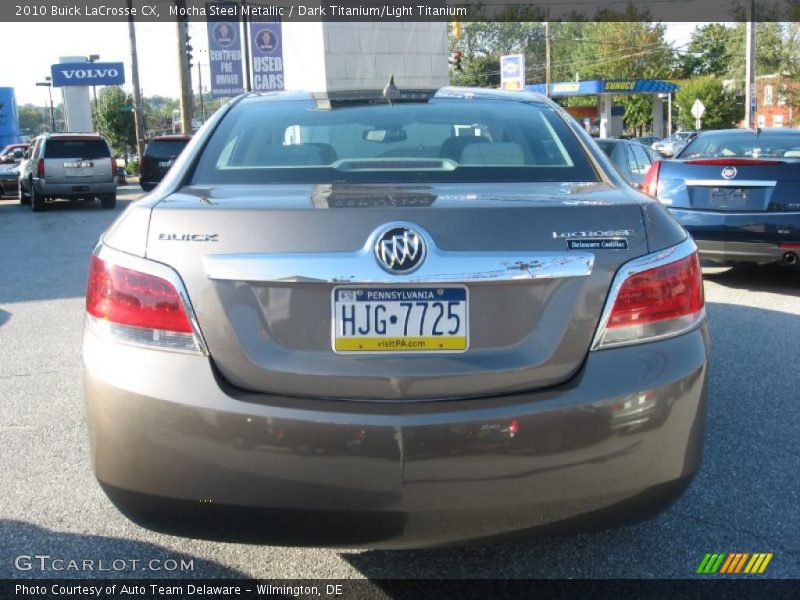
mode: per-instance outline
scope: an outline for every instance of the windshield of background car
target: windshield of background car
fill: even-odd
[[[55,159],[68,158],[95,159],[110,157],[110,151],[105,141],[101,139],[50,139],[46,142],[44,154],[44,158],[51,158]]]
[[[188,143],[188,140],[155,140],[149,143],[144,154],[147,156],[159,160],[169,159],[177,157]]]
[[[312,101],[240,102],[222,120],[204,149],[195,169],[192,184],[245,183],[342,183],[559,181],[564,182],[598,181],[598,176],[578,140],[561,117],[549,106],[508,101],[435,99],[425,103],[387,104],[361,104],[332,108],[318,108]]]
[[[782,132],[762,132],[757,135],[753,133],[727,132],[702,135],[692,141],[681,154],[679,158],[711,158],[742,157],[757,158],[761,157],[780,158],[800,158],[800,133]]]

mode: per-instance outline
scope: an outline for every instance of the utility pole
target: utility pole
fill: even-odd
[[[550,22],[549,15],[550,11],[549,6],[545,8],[546,13],[545,30],[545,85],[546,97],[550,99],[551,93],[551,43]]]
[[[188,34],[188,22],[185,18],[179,17],[176,21],[177,40],[179,79],[181,90],[180,103],[182,134],[191,134],[192,128],[192,99],[191,76],[189,69],[189,63],[187,54]],[[179,10],[179,14],[186,7],[185,0],[176,0],[176,6]]]
[[[746,83],[745,106],[745,125],[751,129],[755,128],[757,103],[756,92],[755,70],[756,40],[755,13],[755,0],[749,0],[748,7],[746,41]]]
[[[248,92],[252,91],[251,78],[251,65],[249,45],[250,41],[250,31],[246,8],[247,4],[246,0],[242,0],[243,28],[244,34],[242,42],[242,46],[244,51],[245,83],[245,91]]]
[[[141,164],[142,158],[144,151],[143,145],[144,139],[143,131],[142,100],[139,78],[138,58],[134,20],[133,13],[133,0],[127,0],[129,11],[128,26],[132,68],[132,80],[134,96],[134,108],[133,106],[136,143],[136,148],[138,164]]]
[[[204,123],[206,119],[205,107],[204,106],[203,91],[202,76],[201,65],[198,60],[197,71],[198,77],[199,97],[199,101],[201,113],[202,121]]]

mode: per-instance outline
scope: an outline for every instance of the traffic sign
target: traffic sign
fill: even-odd
[[[704,114],[705,110],[705,106],[700,99],[696,99],[692,106],[691,111],[692,115],[697,119],[701,119]]]

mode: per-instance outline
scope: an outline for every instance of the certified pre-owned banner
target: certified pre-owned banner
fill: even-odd
[[[261,91],[282,90],[284,86],[284,73],[283,69],[281,23],[273,21],[252,21],[250,25],[251,47],[252,57],[253,91]]]
[[[96,62],[94,63],[67,63],[53,64],[51,68],[52,84],[57,87],[72,86],[95,86],[118,85],[125,83],[124,72],[124,65],[120,62],[110,62],[104,63]]]
[[[242,69],[242,48],[240,34],[240,22],[227,16],[228,20],[220,20],[209,17],[207,23],[211,87],[212,95],[216,97],[232,97],[244,92]],[[213,6],[218,9],[227,6],[237,6],[234,2],[207,3],[209,9]]]

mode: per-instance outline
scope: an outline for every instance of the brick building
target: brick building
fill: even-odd
[[[796,94],[800,94],[800,82],[777,74],[758,77],[756,81],[757,100],[756,123],[757,127],[800,127],[800,107],[792,105],[792,91]]]

